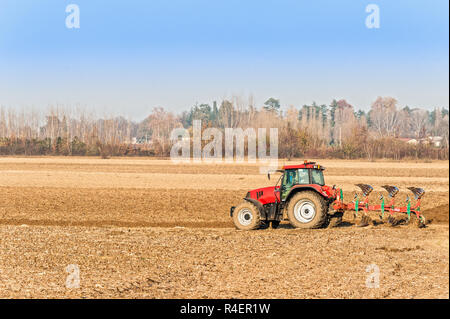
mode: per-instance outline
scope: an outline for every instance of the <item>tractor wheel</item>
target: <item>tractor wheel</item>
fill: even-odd
[[[325,201],[320,195],[313,191],[302,191],[293,196],[289,202],[287,209],[288,218],[293,227],[300,228],[319,228],[325,225],[327,218],[327,214],[328,208]]]
[[[237,229],[244,230],[251,230],[258,229],[261,225],[260,214],[259,210],[256,206],[249,202],[243,202],[234,209],[233,216],[233,221]]]

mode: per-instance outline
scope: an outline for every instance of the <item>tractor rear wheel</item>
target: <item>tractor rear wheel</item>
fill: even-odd
[[[313,191],[301,191],[293,196],[288,203],[287,212],[288,218],[292,226],[299,228],[319,228],[325,225],[327,218],[327,214],[328,208],[324,199],[320,195]]]
[[[259,210],[255,205],[251,203],[246,201],[237,206],[234,210],[233,215],[233,221],[237,229],[244,230],[251,230],[258,229],[261,225],[261,218]]]

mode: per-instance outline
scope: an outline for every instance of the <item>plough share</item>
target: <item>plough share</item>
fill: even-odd
[[[361,213],[361,221],[358,226],[367,226],[370,220],[368,213],[371,212],[380,212],[379,218],[384,221],[387,214],[387,221],[392,225],[397,225],[402,222],[394,218],[395,213],[405,214],[407,218],[405,222],[410,223],[412,213],[417,217],[419,227],[425,226],[425,218],[421,213],[420,207],[422,198],[425,192],[422,188],[410,187],[407,188],[413,193],[415,201],[414,205],[408,195],[406,199],[406,205],[402,206],[397,206],[395,203],[395,198],[399,191],[399,187],[388,185],[380,186],[387,191],[389,199],[387,203],[383,194],[380,194],[379,199],[381,203],[377,205],[369,205],[369,196],[373,190],[373,186],[366,184],[355,184],[362,190],[362,201],[359,197],[357,193],[356,193],[352,202],[348,203],[344,203],[342,189],[337,189],[337,195],[336,200],[332,205],[333,209],[338,212],[350,211],[354,211],[354,218],[357,218]]]

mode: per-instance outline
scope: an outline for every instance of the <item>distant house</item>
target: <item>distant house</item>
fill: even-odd
[[[432,137],[420,138],[422,139],[406,138],[400,138],[396,139],[398,140],[411,145],[416,145],[420,144],[427,145],[431,145],[438,148],[442,146],[443,137],[439,136],[430,136]]]
[[[418,140],[417,140],[413,138],[397,138],[397,140],[398,140],[411,145],[417,145],[419,143]]]
[[[431,136],[429,137],[423,138],[418,141],[421,144],[427,145],[431,145],[438,148],[441,147],[443,139],[443,137],[439,136]]]
[[[433,137],[428,137],[429,143],[436,147],[441,147],[443,139],[443,137],[439,136],[431,136]]]

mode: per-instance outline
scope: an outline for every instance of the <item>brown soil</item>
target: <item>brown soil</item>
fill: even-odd
[[[396,198],[399,206],[406,199],[408,185],[423,187],[427,192],[422,201],[423,213],[431,223],[424,229],[403,225],[394,228],[384,224],[362,228],[355,227],[351,213],[346,213],[342,227],[314,230],[298,230],[283,222],[280,228],[247,232],[235,231],[229,215],[230,206],[239,204],[248,189],[275,184],[259,173],[258,165],[249,164],[196,164],[174,165],[169,161],[140,159],[38,158],[7,158],[0,158],[0,297],[52,297],[214,298],[448,298],[449,284],[449,218],[449,177],[448,162],[417,163],[342,161],[320,161],[326,168],[326,183],[343,187],[345,200],[351,200],[359,182],[372,184],[375,190],[370,201],[377,204],[381,185],[388,184],[399,186],[402,192]],[[79,264],[81,277],[80,288],[65,288],[67,274],[65,268],[68,264]],[[366,267],[373,263],[380,267],[380,288],[372,289],[365,287]]]

